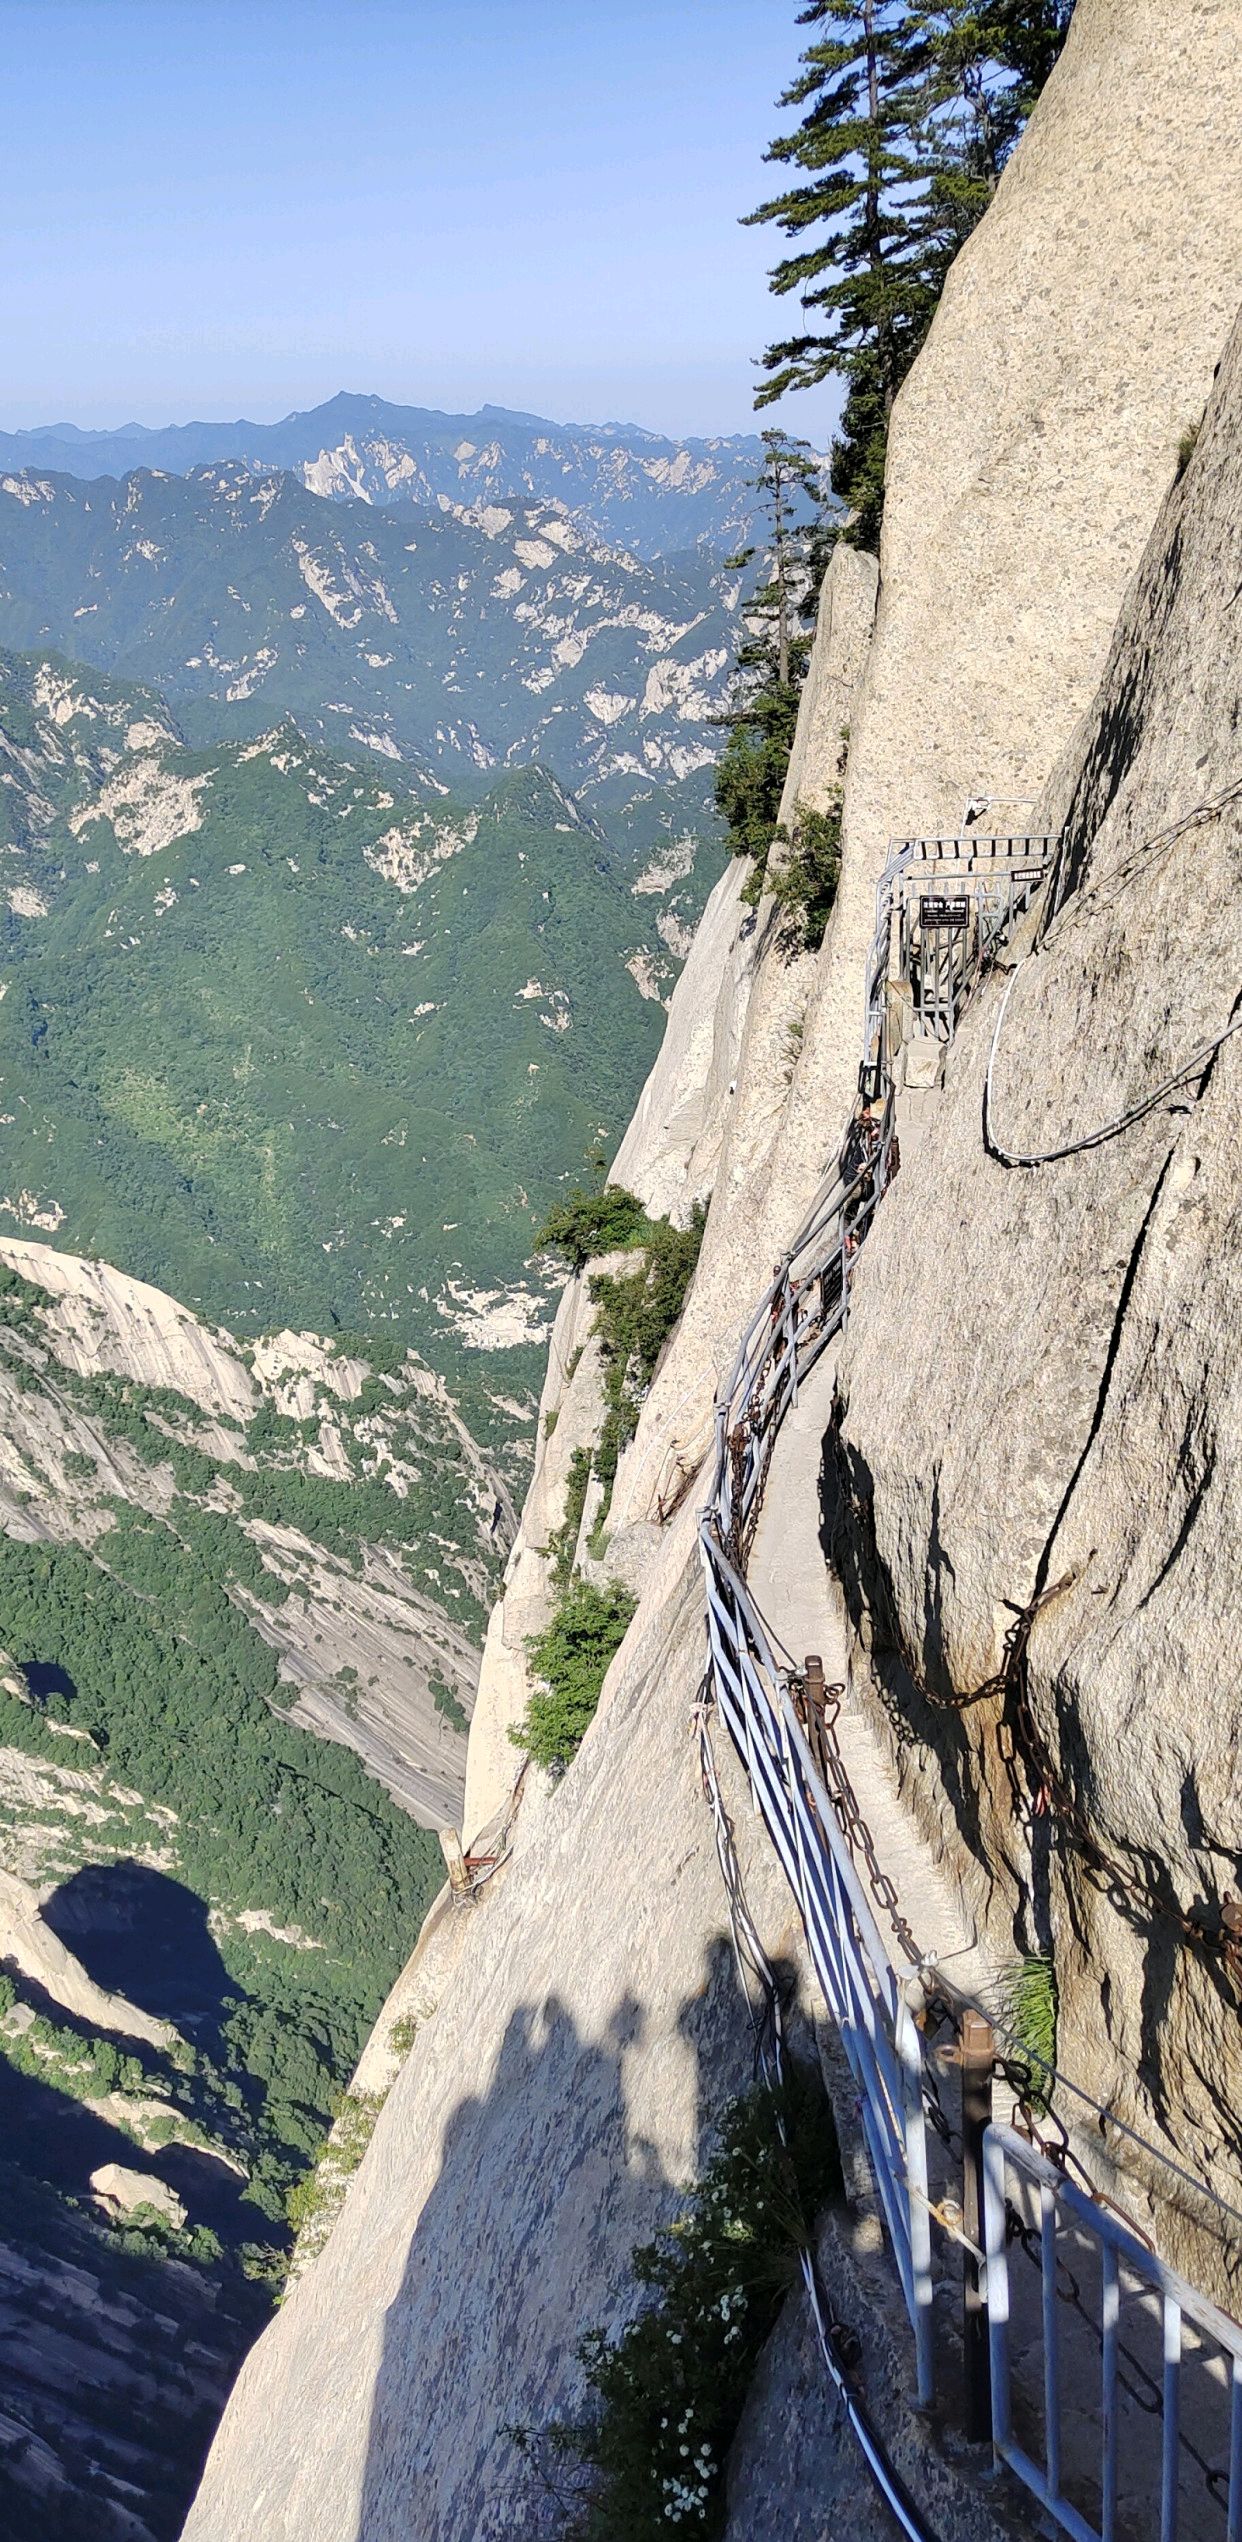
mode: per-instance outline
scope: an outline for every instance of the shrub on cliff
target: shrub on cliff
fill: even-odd
[[[553,1581],[558,1590],[563,1590],[570,1578],[592,1470],[591,1451],[584,1445],[573,1449],[567,1481],[564,1513],[560,1526],[549,1534],[546,1549]]]
[[[719,719],[729,734],[715,777],[715,799],[732,853],[752,856],[761,872],[774,834],[797,718],[799,696],[809,657],[817,591],[827,550],[820,515],[821,463],[805,444],[774,430],[763,434],[764,457],[753,486],[760,499],[765,577],[743,603],[729,706]],[[760,551],[752,545],[727,561],[733,570],[746,571]]]
[[[565,1588],[547,1628],[526,1643],[531,1666],[540,1683],[532,1690],[522,1722],[510,1731],[510,1738],[538,1764],[555,1773],[562,1773],[575,1756],[595,1711],[608,1665],[619,1647],[637,1603],[618,1581],[603,1587],[576,1577]]]
[[[667,1219],[650,1219],[633,1193],[610,1183],[595,1193],[579,1188],[548,1217],[537,1243],[560,1251],[577,1272],[606,1252],[627,1251],[636,1254],[635,1269],[592,1276],[589,1293],[596,1310],[592,1331],[600,1341],[604,1370],[605,1416],[593,1452],[577,1448],[571,1461],[565,1519],[547,1542],[555,1581],[562,1587],[570,1572],[591,1471],[605,1485],[605,1497],[596,1530],[603,1524],[621,1451],[634,1432],[640,1407],[665,1343],[680,1315],[700,1251],[706,1219],[706,1204],[697,1201],[684,1230]]]
[[[778,914],[778,943],[787,957],[819,949],[836,896],[841,866],[842,799],[838,789],[823,811],[798,803],[791,833],[777,832],[785,851],[774,871],[755,871],[743,896],[758,900],[765,886],[771,891]]]
[[[602,1524],[621,1452],[634,1433],[641,1404],[666,1341],[678,1321],[701,1248],[706,1218],[705,1205],[696,1202],[688,1228],[680,1229],[667,1220],[646,1222],[643,1259],[634,1271],[616,1275],[601,1273],[591,1277],[590,1294],[597,1311],[593,1329],[600,1341],[604,1367],[605,1416],[594,1454],[594,1470],[605,1487],[605,1504],[598,1523]]]
[[[594,1191],[577,1186],[566,1200],[552,1209],[535,1239],[535,1249],[559,1251],[574,1272],[581,1272],[589,1260],[614,1250],[630,1249],[644,1242],[650,1225],[640,1200],[624,1187],[609,1183]]]

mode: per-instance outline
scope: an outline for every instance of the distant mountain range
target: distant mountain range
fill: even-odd
[[[583,529],[552,499],[328,501],[290,468],[233,458],[96,479],[33,467],[0,475],[0,684],[0,1098],[7,1124],[0,1224],[109,1257],[244,1333],[287,1320],[318,1331],[397,1325],[439,1366],[489,1445],[514,1453],[512,1409],[532,1375],[548,1289],[527,1258],[548,1199],[630,1108],[659,1039],[660,1014],[717,866],[712,784],[736,635],[739,583],[710,543],[644,559]]]
[[[754,509],[753,480],[762,448],[757,435],[673,440],[630,426],[581,427],[486,405],[470,416],[391,404],[379,397],[341,394],[318,407],[273,424],[197,423],[156,429],[130,424],[113,431],[85,432],[66,424],[0,434],[0,469],[51,471],[86,479],[154,468],[177,475],[228,460],[256,473],[289,470],[314,494],[384,507],[412,502],[476,508],[498,504],[554,504],[581,537],[651,559],[705,542],[721,550],[736,546],[749,531]]]
[[[692,802],[700,810],[719,743],[712,719],[724,701],[733,649],[739,585],[707,546],[647,561],[600,544],[547,501],[490,502],[474,515],[457,507],[319,500],[292,473],[226,460],[178,477],[145,469],[117,482],[30,471],[0,476],[0,645],[60,651],[163,694],[189,742],[253,736],[292,713],[307,737],[334,749],[367,749],[442,791],[480,793],[505,770],[537,760],[578,793],[630,798],[697,778]]]

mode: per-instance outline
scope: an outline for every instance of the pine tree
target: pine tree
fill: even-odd
[[[929,47],[904,0],[811,0],[798,22],[826,29],[803,54],[801,73],[779,102],[808,109],[797,129],[774,142],[767,158],[802,169],[807,178],[756,209],[750,223],[774,222],[793,240],[829,224],[828,234],[780,261],[770,279],[777,295],[794,293],[819,324],[768,348],[761,365],[768,377],[755,398],[760,407],[832,374],[845,379],[848,394],[832,465],[831,485],[854,515],[851,535],[861,544],[872,545],[878,530],[887,424],[893,401],[928,325],[936,294],[925,232],[921,131],[925,118]]]
[[[722,719],[730,734],[716,774],[716,800],[733,852],[754,858],[757,897],[775,829],[811,639],[810,630],[822,557],[818,511],[821,464],[806,444],[771,428],[763,433],[764,459],[754,481],[766,527],[764,550],[768,578],[743,605],[743,631],[736,655],[734,701]],[[759,552],[753,545],[727,560],[731,569],[746,572]]]
[[[773,222],[800,245],[770,275],[774,293],[796,293],[811,324],[765,352],[757,406],[835,375],[847,390],[831,466],[831,485],[851,515],[845,535],[867,548],[878,545],[888,428],[894,399],[925,338],[952,258],[986,209],[1007,158],[1064,39],[1074,0],[819,0],[810,0],[797,22],[822,30],[802,55],[800,74],[779,102],[807,109],[796,129],[774,142],[767,157],[803,171],[804,178],[748,215],[750,223]]]
[[[1064,39],[1074,0],[914,0],[911,14],[928,53],[924,138],[927,175],[927,220],[938,293],[952,258],[988,207],[1004,167]]]

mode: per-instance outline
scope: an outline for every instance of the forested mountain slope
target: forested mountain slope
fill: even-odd
[[[300,2187],[376,2009],[417,1936],[440,1866],[430,1827],[457,1820],[486,1607],[498,1588],[559,1275],[531,1250],[550,1203],[621,1124],[658,1045],[665,1003],[712,879],[710,793],[736,597],[709,548],[651,562],[602,547],[587,499],[601,456],[532,454],[516,500],[501,498],[505,451],[419,483],[384,456],[371,436],[359,500],[241,460],[118,483],[25,473],[1,479],[0,723],[0,1960],[0,2340],[13,2360],[0,2427],[0,2524],[38,2542],[171,2542],[230,2377],[278,2282]],[[661,467],[607,444],[616,505],[671,499]],[[356,2159],[375,2110],[347,2099],[336,2137]],[[713,470],[686,463],[679,475],[709,502]]]
[[[468,505],[533,501],[557,504],[584,537],[624,546],[642,557],[670,553],[705,540],[723,549],[739,546],[749,531],[759,442],[753,434],[674,441],[632,426],[576,427],[486,404],[474,415],[452,415],[394,404],[374,396],[340,394],[319,407],[264,426],[244,421],[86,432],[64,425],[0,435],[0,466],[94,477],[157,468],[181,475],[212,461],[237,460],[253,470],[291,469],[320,496],[357,497],[378,506],[445,499]]]
[[[707,548],[646,563],[584,536],[547,504],[490,504],[474,519],[457,510],[324,503],[287,473],[255,475],[231,461],[180,478],[144,470],[119,482],[34,474],[0,478],[0,642],[22,648],[57,648],[164,694],[191,740],[255,734],[287,712],[331,748],[364,747],[454,789],[481,792],[499,770],[538,759],[576,789],[625,778],[629,794],[674,787],[710,768],[717,749],[710,718],[724,700],[738,585]]]
[[[511,1496],[476,1436],[516,1475],[528,1454],[536,1349],[555,1284],[528,1256],[548,1201],[619,1119],[659,1038],[661,1003],[706,887],[693,842],[652,807],[622,854],[551,773],[517,767],[469,806],[415,782],[407,765],[309,743],[294,722],[195,751],[155,692],[47,653],[0,653],[0,1939],[0,2331],[11,2360],[0,2432],[0,2523],[38,2542],[170,2542],[211,2427],[281,2271],[300,2173],[322,2139],[369,2023],[417,1935],[440,1865],[429,1827],[457,1819],[482,1630],[512,1529]],[[355,2160],[375,2110],[346,2103],[343,2144]]]
[[[290,725],[255,742],[188,751],[157,702],[54,660],[0,657],[0,883],[9,911],[0,970],[0,1097],[5,1138],[0,1224],[105,1256],[249,1334],[291,1323],[327,1333],[377,1328],[417,1342],[461,1385],[464,1343],[479,1417],[513,1428],[501,1399],[529,1381],[548,1290],[526,1267],[535,1230],[560,1181],[616,1122],[655,1050],[673,957],[704,896],[688,847],[644,873],[621,872],[562,787],[537,769],[517,771],[471,809],[411,798],[389,774],[312,749]]]

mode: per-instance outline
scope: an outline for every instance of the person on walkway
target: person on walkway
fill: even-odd
[[[842,1150],[841,1165],[842,1178],[848,1186],[873,1165],[882,1139],[882,1126],[871,1103],[868,1099],[851,1121]]]

